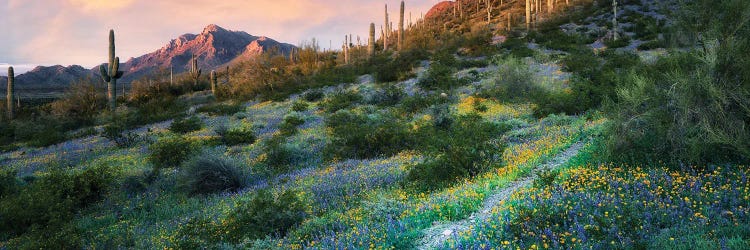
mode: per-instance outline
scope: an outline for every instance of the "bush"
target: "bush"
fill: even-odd
[[[455,68],[447,65],[439,61],[433,61],[430,67],[425,76],[418,81],[417,85],[421,88],[425,90],[447,90],[457,86],[459,82],[454,76]]]
[[[320,105],[329,113],[333,113],[339,110],[348,108],[362,100],[362,96],[358,93],[354,91],[348,90],[340,90],[328,96]]]
[[[216,116],[222,116],[231,115],[240,112],[244,110],[244,106],[240,103],[235,104],[215,103],[217,104],[204,105],[197,109],[197,112],[210,114]]]
[[[327,156],[341,159],[354,158],[370,158],[384,155],[386,156],[393,155],[409,147],[411,143],[408,124],[389,112],[380,112],[364,114],[356,113],[349,111],[339,111],[329,117],[326,121],[326,126],[330,129],[332,138],[330,143],[326,147],[325,151]]]
[[[403,98],[399,105],[399,109],[403,112],[409,114],[414,114],[419,112],[434,105],[451,102],[449,98],[440,97],[440,94],[434,93],[436,94],[419,95],[407,96]]]
[[[292,148],[287,145],[285,136],[281,135],[277,135],[266,141],[263,148],[266,156],[263,162],[268,168],[265,169],[271,173],[284,173],[290,171],[290,165],[298,161],[299,155]]]
[[[384,106],[393,106],[398,104],[406,95],[403,89],[400,88],[393,84],[388,85],[383,87],[375,91],[372,95],[368,96],[367,101],[368,104]]]
[[[202,155],[194,158],[185,163],[182,168],[177,180],[179,189],[183,190],[191,195],[217,193],[217,192],[236,191],[243,187],[243,176],[234,164],[222,158],[208,155]]]
[[[35,227],[42,233],[53,232],[69,223],[79,211],[89,205],[102,199],[108,191],[115,176],[111,168],[103,166],[95,166],[79,172],[71,173],[56,169],[24,186],[11,187],[10,190],[14,189],[18,192],[10,192],[0,200],[0,222],[0,233],[11,235],[20,235]],[[4,179],[8,180],[6,175]]]
[[[246,127],[237,127],[229,129],[225,127],[221,126],[214,131],[220,136],[222,143],[226,145],[231,146],[242,144],[250,144],[254,143],[257,139],[254,132],[252,128]]]
[[[309,106],[309,104],[303,101],[298,101],[300,100],[296,101],[292,104],[292,111],[299,112],[303,112],[308,110]]]
[[[55,101],[50,104],[52,112],[55,116],[76,120],[80,124],[91,124],[96,115],[106,108],[107,104],[107,99],[105,95],[105,87],[101,84],[96,83],[91,79],[85,79],[72,85],[65,92],[63,98]]]
[[[149,161],[154,165],[154,171],[158,174],[160,169],[175,167],[179,166],[183,161],[187,159],[196,151],[196,147],[188,140],[185,137],[177,135],[178,136],[172,135],[161,138],[156,142],[149,146],[150,153],[148,157]]]
[[[370,61],[370,65],[372,66],[375,79],[379,82],[391,82],[405,80],[413,76],[412,70],[419,62],[428,58],[428,52],[422,48],[411,49],[402,51],[392,59],[391,59],[389,54],[385,53],[376,56]]]
[[[174,133],[183,134],[199,130],[203,127],[203,123],[201,119],[197,116],[193,116],[186,119],[182,117],[176,118],[172,123],[168,129]]]
[[[615,103],[609,107],[609,117],[613,121],[607,146],[610,160],[619,160],[651,163],[667,161],[676,166],[687,164],[704,165],[708,163],[750,162],[750,129],[744,125],[750,123],[749,100],[750,65],[746,51],[750,48],[750,26],[734,21],[738,17],[747,17],[750,2],[741,0],[721,1],[698,0],[686,3],[680,11],[676,12],[673,38],[679,45],[699,49],[673,54],[658,61],[654,64],[642,67],[627,74],[618,88]]]
[[[247,201],[239,203],[234,211],[229,214],[224,223],[222,232],[226,232],[230,241],[235,242],[239,242],[248,239],[252,240],[261,238],[267,235],[277,235],[282,236],[286,234],[288,230],[302,222],[306,216],[305,205],[298,197],[297,192],[290,190],[285,190],[279,194],[275,194],[268,190],[260,190]]]
[[[311,90],[307,92],[303,95],[303,99],[304,99],[309,102],[314,102],[320,100],[325,97],[324,93],[320,90],[318,89],[314,89],[316,90]]]
[[[423,140],[420,144],[423,151],[430,155],[430,160],[411,167],[408,171],[406,178],[412,185],[418,188],[434,188],[441,187],[460,178],[475,176],[499,164],[499,159],[495,156],[502,153],[504,147],[492,139],[497,137],[506,129],[492,123],[485,121],[479,116],[475,114],[470,114],[455,118],[453,123],[447,129],[429,126],[423,126],[418,133]]]
[[[304,119],[301,118],[296,115],[289,115],[285,117],[283,121],[279,126],[280,131],[282,135],[289,136],[295,134],[297,131],[297,127],[305,123]]]
[[[139,135],[135,133],[131,132],[124,133],[125,127],[116,121],[104,127],[103,130],[102,136],[114,142],[118,147],[123,148],[128,148],[133,146],[138,143],[141,139]]]

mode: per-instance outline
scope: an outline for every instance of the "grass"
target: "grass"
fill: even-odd
[[[606,51],[596,54],[586,47],[589,37],[564,36],[543,25],[541,31],[527,36],[547,48],[564,51],[562,60],[538,55],[546,52],[528,48],[526,39],[511,38],[499,48],[481,49],[485,36],[476,36],[463,42],[472,54],[487,55],[486,59],[454,60],[455,47],[431,54],[440,63],[426,71],[421,85],[412,68],[432,53],[415,49],[397,56],[383,55],[370,61],[338,67],[328,53],[315,72],[284,72],[295,77],[278,81],[272,90],[246,90],[262,94],[252,101],[215,102],[200,93],[152,100],[147,93],[119,117],[130,131],[140,140],[120,147],[98,136],[66,141],[49,149],[27,148],[0,155],[0,163],[7,166],[0,175],[1,200],[25,190],[54,195],[55,186],[45,179],[50,175],[69,176],[95,169],[106,179],[89,198],[64,214],[65,222],[49,228],[33,227],[16,232],[0,231],[0,248],[38,248],[56,244],[70,248],[137,249],[171,248],[406,249],[417,247],[426,229],[438,224],[467,219],[484,207],[485,198],[523,178],[535,177],[539,179],[491,209],[491,216],[450,237],[442,248],[531,248],[638,248],[745,248],[750,239],[748,168],[737,164],[709,165],[702,167],[683,167],[657,162],[628,165],[605,158],[608,122],[596,107],[614,93],[620,76],[642,63],[636,55]],[[434,187],[408,180],[410,172],[452,156],[458,165],[470,166],[470,173],[453,175]],[[581,98],[554,100],[593,109],[579,116],[539,114],[538,90]],[[588,142],[582,151],[558,169],[531,176],[532,170],[581,140]],[[167,123],[151,124],[139,129],[133,126],[179,116],[196,104],[198,113],[171,126]],[[455,73],[466,68],[481,67],[489,72],[471,74],[472,87]],[[359,75],[374,72],[380,83],[352,84]],[[555,71],[553,77],[538,68],[559,67],[571,74]],[[480,126],[463,123],[455,117],[472,117]],[[473,147],[478,141],[497,147]],[[471,162],[461,162],[463,153],[471,156]],[[209,154],[209,159],[182,162]],[[502,128],[502,132],[488,133],[490,127]],[[473,155],[472,150],[482,150],[480,158]],[[554,26],[572,20],[560,18]],[[389,64],[377,69],[377,62]]]

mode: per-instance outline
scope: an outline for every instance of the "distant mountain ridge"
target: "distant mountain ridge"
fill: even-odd
[[[175,74],[188,71],[190,58],[195,54],[198,59],[199,65],[205,72],[228,64],[236,59],[246,58],[266,52],[274,48],[284,54],[288,54],[296,46],[284,43],[262,36],[254,36],[242,31],[231,31],[214,24],[210,24],[199,34],[184,34],[172,40],[158,50],[141,56],[129,59],[120,65],[120,69],[126,72],[120,82],[130,82],[162,68],[169,69],[171,66]],[[90,77],[99,78],[99,65],[91,69],[86,69],[78,65],[74,65],[66,67],[59,65],[53,66],[38,66],[33,70],[16,76],[16,87],[19,91],[41,89],[63,89],[80,79]],[[8,77],[0,77],[0,81],[5,82]],[[0,84],[0,89],[5,89],[5,84]]]

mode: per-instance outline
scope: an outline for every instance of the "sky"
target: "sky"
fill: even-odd
[[[392,23],[397,26],[399,0],[0,0],[0,75],[7,75],[7,65],[13,65],[17,75],[39,65],[80,65],[90,68],[107,60],[108,38],[109,29],[115,29],[117,53],[122,61],[158,50],[172,39],[186,33],[200,33],[207,24],[216,24],[226,29],[244,31],[252,35],[269,37],[282,42],[296,44],[316,38],[324,48],[328,48],[331,40],[334,48],[340,47],[344,34],[360,35],[364,41],[369,31],[369,23],[374,22],[378,31],[384,20],[384,5],[388,4]],[[414,21],[440,0],[406,0],[405,18],[407,23],[411,11]]]

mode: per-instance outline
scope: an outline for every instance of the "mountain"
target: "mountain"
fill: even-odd
[[[287,54],[295,47],[291,44],[281,43],[263,36],[254,36],[242,31],[230,31],[211,23],[199,34],[185,34],[171,41],[157,51],[135,58],[130,59],[120,66],[125,73],[123,81],[128,82],[146,75],[156,69],[173,67],[175,73],[189,71],[191,58],[194,54],[198,59],[200,67],[206,69],[215,69],[238,58],[248,58],[276,48],[280,53]]]
[[[38,66],[32,70],[23,74],[16,76],[16,88],[20,90],[46,90],[63,89],[72,83],[81,79],[94,76],[93,72],[90,70],[77,65],[67,66],[56,65],[54,66]],[[4,76],[0,78],[0,82],[6,83],[8,78]],[[1,84],[0,89],[6,89],[6,84]]]
[[[120,65],[120,70],[125,71],[124,77],[118,81],[128,83],[146,75],[160,68],[168,69],[172,67],[175,74],[188,71],[190,67],[190,61],[193,55],[197,56],[201,68],[204,72],[221,67],[235,61],[243,60],[270,50],[274,50],[286,55],[296,46],[280,42],[264,36],[254,36],[242,31],[231,31],[214,24],[210,24],[199,34],[185,34],[171,41],[158,50],[135,58],[131,58]],[[58,65],[47,67],[40,66],[29,72],[16,76],[16,88],[21,92],[41,89],[62,91],[68,86],[77,80],[88,77],[99,78],[99,65],[89,70],[77,65],[65,67]],[[7,82],[6,77],[0,77],[0,82]],[[0,89],[6,89],[6,84],[0,84]]]

